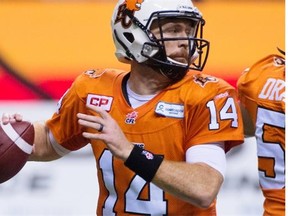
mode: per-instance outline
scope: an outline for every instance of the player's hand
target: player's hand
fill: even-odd
[[[4,125],[10,123],[16,122],[17,121],[21,121],[23,120],[23,116],[21,114],[17,113],[13,114],[3,113],[2,116],[2,121]]]
[[[93,115],[89,115],[81,113],[77,114],[79,124],[87,128],[95,129],[91,133],[91,129],[89,132],[83,132],[83,136],[88,139],[93,139],[102,140],[107,146],[113,155],[125,161],[128,157],[133,148],[133,143],[129,142],[119,126],[115,120],[104,110],[100,108],[95,106],[91,106],[87,105],[88,108],[97,113],[97,114]]]

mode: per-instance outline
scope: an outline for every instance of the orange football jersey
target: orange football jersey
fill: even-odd
[[[264,208],[264,215],[270,216],[274,215],[280,216],[285,214],[285,60],[281,57],[277,55],[271,55],[254,64],[248,71],[244,72],[238,81],[238,89],[240,100],[249,113],[255,126],[255,135],[257,143],[258,164],[259,176],[259,180],[261,188],[265,197]]]
[[[235,89],[222,80],[196,72],[189,72],[185,78],[179,82],[168,87],[145,104],[135,109],[131,108],[125,99],[122,83],[128,73],[111,69],[105,70],[89,71],[79,76],[59,102],[59,109],[47,123],[55,138],[60,145],[70,150],[77,150],[85,145],[90,141],[84,139],[80,133],[85,130],[78,124],[76,116],[77,112],[88,113],[92,112],[86,109],[86,104],[98,106],[109,112],[118,123],[128,139],[135,144],[139,145],[156,154],[164,155],[164,159],[176,161],[185,161],[185,150],[194,145],[219,141],[225,141],[226,152],[232,147],[243,142],[243,127]],[[216,215],[215,202],[207,209],[200,209],[165,192],[152,183],[148,183],[125,166],[123,161],[113,157],[102,141],[90,140],[97,163],[97,171],[100,191],[98,200],[97,215],[198,215]]]

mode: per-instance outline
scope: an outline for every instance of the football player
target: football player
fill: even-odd
[[[244,131],[247,136],[256,136],[257,145],[259,182],[265,199],[264,204],[264,216],[285,216],[285,59],[280,55],[270,55],[255,63],[252,67],[246,70],[238,80],[238,90],[245,127]]]
[[[116,55],[119,61],[130,64],[131,68],[129,72],[112,69],[99,69],[87,71],[78,77],[59,102],[57,111],[45,124],[35,123],[36,136],[33,154],[30,159],[38,161],[57,159],[90,143],[96,159],[99,188],[99,196],[96,215],[216,215],[216,198],[224,179],[226,163],[225,153],[233,147],[242,143],[244,138],[240,107],[237,102],[237,91],[224,81],[215,77],[200,73],[206,62],[209,49],[209,42],[202,38],[205,21],[199,11],[190,0],[118,0],[111,21],[113,38],[116,48]],[[7,117],[3,117],[4,122],[9,121]]]

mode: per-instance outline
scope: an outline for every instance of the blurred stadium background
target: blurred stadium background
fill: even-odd
[[[22,113],[27,120],[45,120],[55,111],[57,101],[70,85],[76,76],[85,70],[97,68],[113,67],[128,69],[127,65],[118,63],[114,55],[114,50],[110,28],[110,19],[116,0],[0,0],[0,113],[7,112],[11,113],[18,112]],[[285,0],[198,0],[193,2],[202,12],[206,21],[204,37],[211,42],[211,49],[207,64],[204,72],[224,78],[234,86],[237,79],[243,70],[260,58],[271,53],[277,53],[276,46],[285,49]],[[16,177],[0,186],[0,215],[15,215],[19,216],[42,215],[60,216],[69,215],[95,215],[95,209],[98,189],[96,182],[95,163],[89,146],[83,149],[55,162],[47,163],[41,163],[29,162]],[[244,145],[231,151],[228,155],[227,177],[218,198],[218,216],[253,216],[261,215],[263,198],[258,187],[255,139],[251,138],[246,140]]]

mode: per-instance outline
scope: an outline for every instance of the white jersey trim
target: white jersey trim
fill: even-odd
[[[224,142],[218,142],[214,143],[210,143],[193,146],[189,148],[186,152],[186,162],[191,163],[195,163],[200,162],[205,163],[220,172],[223,177],[224,178],[225,178],[226,168],[226,157],[224,147]]]
[[[48,133],[50,142],[53,148],[56,152],[57,154],[61,156],[65,156],[67,154],[71,152],[71,151],[67,149],[62,146],[55,140],[54,136],[50,130],[49,131]]]

